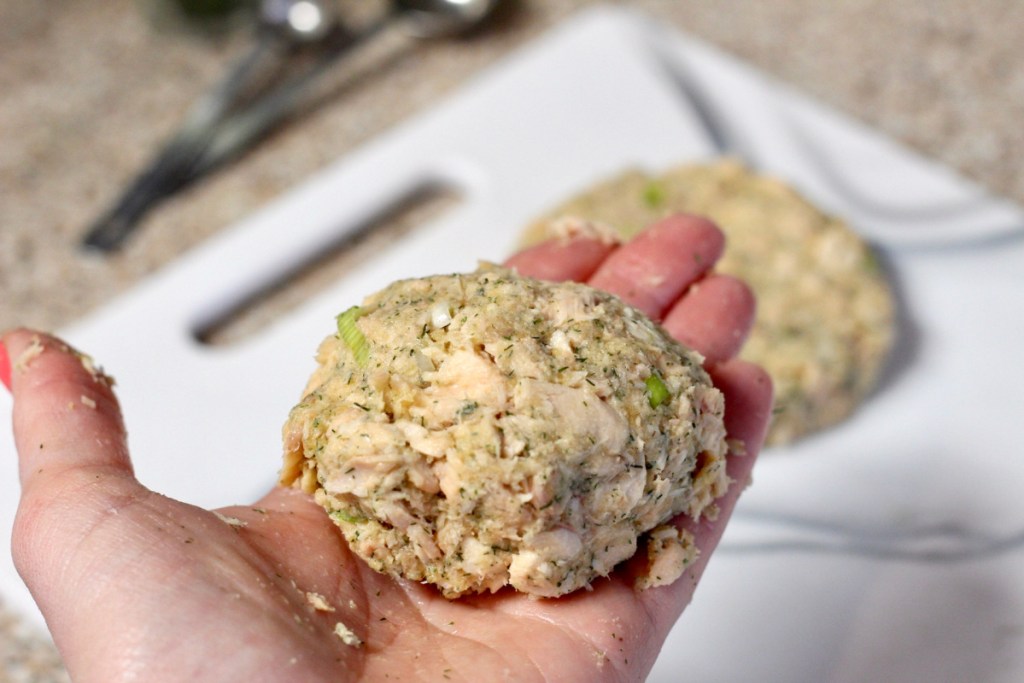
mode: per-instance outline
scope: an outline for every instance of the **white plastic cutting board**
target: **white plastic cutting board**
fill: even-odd
[[[156,490],[207,507],[252,500],[270,486],[279,464],[279,428],[313,366],[313,352],[337,313],[395,278],[472,269],[480,258],[499,261],[513,249],[518,232],[528,219],[590,182],[632,165],[657,169],[721,152],[722,130],[708,129],[705,119],[713,111],[732,138],[730,147],[761,168],[781,175],[851,221],[884,249],[907,314],[892,376],[871,403],[839,429],[768,455],[693,604],[673,632],[651,681],[1009,681],[1024,676],[1024,553],[1005,551],[973,562],[892,561],[822,551],[851,536],[811,529],[806,520],[843,522],[862,536],[876,529],[949,522],[999,535],[1024,527],[1024,457],[1024,368],[1013,356],[1024,330],[1024,220],[1016,208],[770,81],[736,61],[625,11],[601,8],[579,15],[469,84],[451,99],[377,139],[196,249],[64,334],[117,377],[139,479]],[[359,267],[249,341],[230,347],[206,347],[195,341],[193,331],[417,187],[435,183],[453,186],[463,198],[455,209]],[[9,424],[0,429],[0,533],[9,534],[18,492]],[[35,619],[40,617],[7,558],[0,563],[0,597]],[[804,522],[763,524],[763,512],[795,514]],[[950,545],[965,541],[960,534],[924,542]]]

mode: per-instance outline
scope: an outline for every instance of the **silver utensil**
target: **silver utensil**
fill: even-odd
[[[342,55],[380,34],[387,27],[396,26],[417,40],[461,35],[475,28],[491,15],[499,0],[392,0],[385,13],[355,34],[343,26],[327,0],[262,0],[259,10],[259,29],[255,46],[230,69],[221,81],[193,105],[177,132],[114,204],[89,228],[82,245],[106,253],[118,249],[150,209],[246,150],[295,111],[301,98],[314,81]],[[303,70],[295,71],[293,62],[314,53]]]
[[[992,205],[992,199],[984,195],[898,205],[889,200],[874,197],[851,182],[841,160],[830,159],[820,145],[782,111],[776,110],[771,113],[780,118],[782,135],[773,142],[786,141],[790,152],[814,173],[836,206],[836,211],[852,219],[860,231],[873,242],[888,249],[930,251],[971,246],[986,247],[1024,239],[1024,230],[1019,218],[1013,217],[994,222],[985,215]],[[759,136],[745,122],[750,112],[737,110],[734,104],[723,97],[715,83],[702,76],[674,46],[673,36],[660,32],[653,35],[649,46],[664,75],[689,106],[714,153],[719,156],[738,159],[754,171],[765,172],[778,170],[758,149]],[[900,226],[897,231],[886,226]]]

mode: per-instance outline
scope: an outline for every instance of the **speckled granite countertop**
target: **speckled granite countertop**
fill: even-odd
[[[192,100],[247,45],[242,31],[214,37],[156,27],[140,10],[148,0],[0,2],[0,328],[21,324],[55,329],[74,321],[141,278],[372,137],[438,100],[480,69],[590,2],[579,0],[521,1],[502,12],[492,29],[468,39],[420,45],[389,60],[368,79],[330,82],[319,106],[236,164],[158,208],[123,252],[107,258],[84,254],[75,247],[84,228],[116,195],[180,119]],[[1024,203],[1024,41],[1024,4],[1014,0],[849,0],[827,3],[811,0],[730,0],[702,1],[636,0],[624,3],[672,23],[960,171],[997,194]],[[17,619],[0,612],[0,682],[67,680],[47,639],[28,633]]]

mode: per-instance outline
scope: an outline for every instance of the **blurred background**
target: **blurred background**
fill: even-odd
[[[81,234],[116,198],[178,126],[191,105],[251,45],[252,0],[43,0],[28,3],[2,0],[0,12],[0,328],[20,324],[60,329],[144,276],[300,182],[304,177],[435,102],[487,65],[590,3],[579,0],[510,0],[483,29],[459,39],[423,41],[356,68],[346,62],[320,79],[315,106],[236,162],[152,210],[119,254],[102,257],[79,250]],[[1024,4],[1011,0],[839,0],[825,4],[812,0],[636,0],[626,3],[709,42],[965,174],[997,195],[1024,202],[1024,42]],[[341,15],[357,24],[384,0],[336,0]]]
[[[195,100],[252,46],[255,2],[243,0],[0,0],[0,329],[20,324],[56,330],[72,323],[154,271],[303,181],[306,177],[437,102],[487,66],[594,2],[579,0],[509,0],[480,29],[456,38],[382,44],[325,72],[300,113],[251,150],[148,212],[122,249],[107,255],[83,250],[79,244],[87,228],[118,196],[175,130]],[[1024,204],[1024,2],[1009,0],[636,0],[615,3],[638,9],[739,58],[795,88],[883,132],[972,179],[996,195]],[[52,646],[13,617],[0,613],[0,681],[65,680]],[[354,28],[371,22],[385,0],[336,0],[338,15]]]

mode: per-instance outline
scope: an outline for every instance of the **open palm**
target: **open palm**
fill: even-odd
[[[586,590],[555,600],[539,600],[509,591],[448,601],[432,588],[375,573],[349,551],[339,531],[308,495],[279,487],[252,505],[209,511],[174,501],[146,488],[133,477],[118,403],[104,377],[58,340],[25,329],[4,335],[3,342],[13,363],[14,418],[23,493],[14,530],[13,552],[16,564],[40,606],[75,682],[154,681],[643,680],[665,637],[690,598],[762,442],[771,403],[771,385],[761,369],[735,359],[753,317],[753,299],[742,282],[708,273],[724,247],[721,233],[707,221],[681,216],[661,221],[621,248],[586,236],[544,244],[514,256],[508,263],[527,276],[584,281],[616,294],[661,321],[670,333],[705,354],[707,367],[726,398],[726,426],[730,437],[745,443],[746,456],[730,456],[729,471],[737,483],[721,502],[716,522],[679,520],[694,532],[702,555],[673,585],[636,592],[631,564]]]

